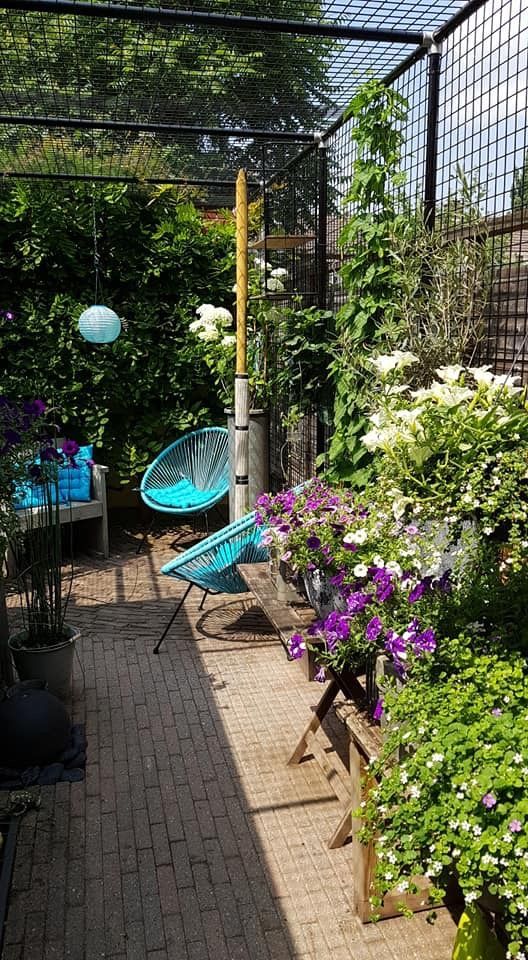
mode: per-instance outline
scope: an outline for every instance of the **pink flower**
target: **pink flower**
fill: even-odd
[[[520,821],[516,819],[514,819],[510,822],[508,827],[510,831],[514,833],[521,832],[522,828],[522,825]]]
[[[497,801],[495,796],[491,793],[488,793],[483,796],[482,801],[483,805],[488,809],[492,809],[496,805]]]

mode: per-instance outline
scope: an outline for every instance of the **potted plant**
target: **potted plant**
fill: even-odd
[[[75,643],[79,636],[79,631],[65,621],[73,577],[73,568],[70,561],[69,574],[63,579],[62,537],[59,512],[66,477],[63,472],[78,469],[75,457],[80,449],[76,441],[66,439],[58,450],[49,439],[41,443],[37,457],[26,465],[26,477],[15,493],[17,505],[25,513],[25,533],[15,546],[16,576],[22,619],[22,628],[9,637],[9,645],[20,680],[44,679],[50,692],[64,699],[71,693],[71,678]]]

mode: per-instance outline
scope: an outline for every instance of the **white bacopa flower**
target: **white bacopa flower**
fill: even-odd
[[[358,563],[353,569],[353,573],[355,577],[360,578],[366,577],[368,573],[368,569],[366,565],[362,563]]]
[[[412,785],[409,789],[409,796],[414,799],[418,799],[421,795],[421,791],[420,790],[416,785]]]
[[[441,753],[433,753],[431,758],[433,762],[439,763],[443,762],[445,756]]]
[[[481,894],[477,891],[478,892],[472,891],[471,891],[464,894],[464,898],[466,902],[467,903],[471,903],[478,899],[479,895]]]
[[[464,369],[464,367],[459,364],[455,364],[438,368],[435,372],[439,376],[441,380],[447,383],[455,383],[459,380],[460,376]]]
[[[399,893],[404,893],[408,890],[409,886],[409,882],[407,880],[403,880],[397,885],[396,890]]]
[[[402,784],[406,784],[408,781],[408,775],[406,771],[402,770],[400,773],[400,780]]]
[[[460,823],[460,828],[466,832],[469,832],[471,829],[471,824],[466,820],[465,820]]]
[[[288,277],[288,270],[283,267],[278,267],[271,270],[270,276],[273,278],[278,278],[280,279]]]

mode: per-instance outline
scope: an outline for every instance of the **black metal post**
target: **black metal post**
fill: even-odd
[[[52,180],[119,183],[169,185],[223,188],[235,191],[235,180],[198,179],[175,177],[171,178],[163,177],[138,177],[123,175],[56,173],[32,172],[0,171],[0,183],[3,179],[36,180]],[[260,186],[257,181],[248,181],[248,187],[255,189]]]
[[[428,53],[428,101],[424,191],[424,222],[426,227],[432,231],[435,224],[436,201],[437,159],[440,81],[441,69],[441,53],[438,45],[432,41]]]
[[[328,163],[326,146],[320,140],[317,158],[317,242],[316,247],[318,304],[321,309],[326,309],[327,303],[327,282],[328,274],[327,251],[328,190]]]

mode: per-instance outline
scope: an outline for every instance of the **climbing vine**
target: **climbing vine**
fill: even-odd
[[[408,222],[402,211],[404,207],[402,193],[405,176],[400,169],[403,138],[401,127],[407,115],[407,102],[398,92],[375,79],[370,79],[360,88],[348,107],[347,117],[354,119],[352,138],[356,145],[350,189],[344,202],[352,207],[352,214],[340,236],[340,245],[345,255],[341,276],[348,300],[337,314],[339,347],[333,367],[336,389],[334,412],[334,434],[329,453],[331,471],[334,477],[362,487],[370,476],[368,455],[359,439],[366,423],[367,393],[371,377],[365,359],[380,340],[392,337],[397,322],[399,294],[401,289],[401,266],[394,254],[394,239],[406,229]]]

